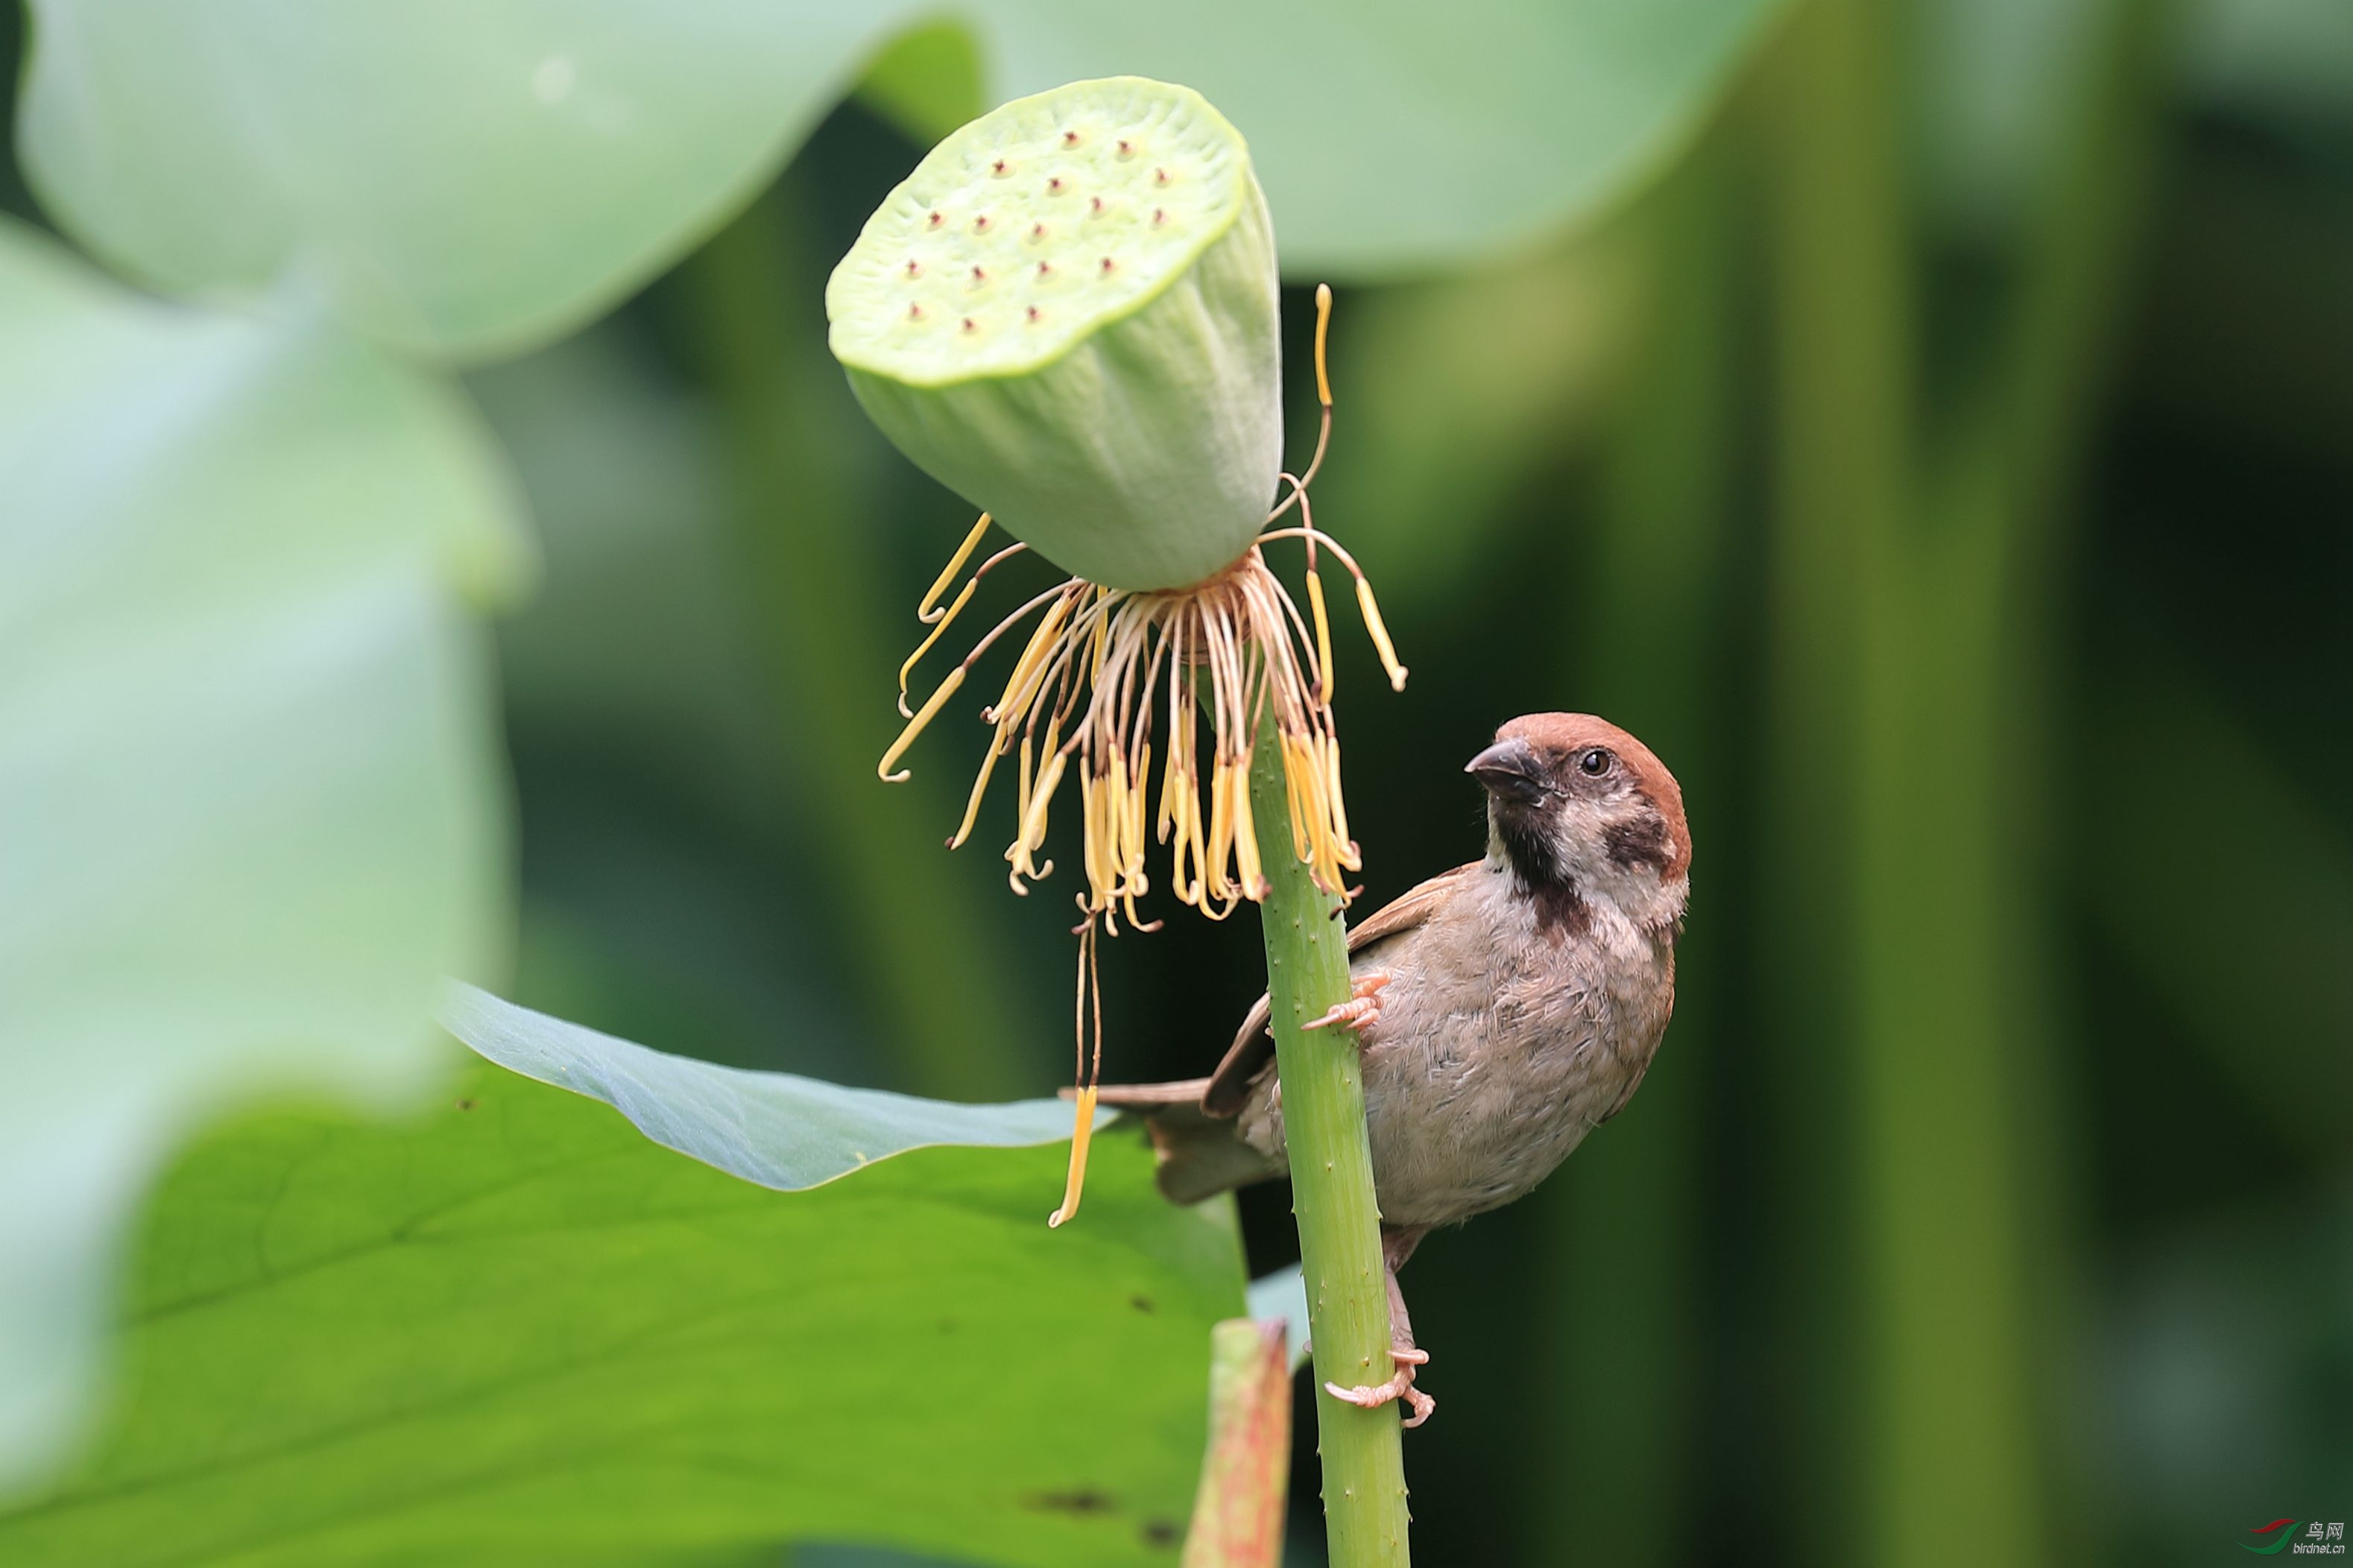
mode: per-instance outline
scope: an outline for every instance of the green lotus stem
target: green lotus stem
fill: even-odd
[[[1323,1392],[1325,1380],[1354,1385],[1383,1382],[1393,1373],[1387,1287],[1366,1120],[1359,1046],[1353,1031],[1336,1027],[1308,1033],[1301,1026],[1350,997],[1345,925],[1336,896],[1319,890],[1294,853],[1275,725],[1261,721],[1250,780],[1252,816],[1270,892],[1261,905],[1275,1046],[1293,1194],[1309,1305],[1324,1509],[1331,1568],[1402,1565],[1409,1562],[1407,1495],[1402,1470],[1401,1422],[1395,1407],[1365,1410]]]

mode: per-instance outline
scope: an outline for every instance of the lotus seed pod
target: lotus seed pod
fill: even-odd
[[[832,275],[826,291],[830,345],[870,416],[912,460],[1068,572],[1110,588],[1148,590],[1187,586],[1212,576],[1245,553],[1273,500],[1281,458],[1279,298],[1271,224],[1240,134],[1194,90],[1143,78],[1081,81],[1008,104],[951,133],[884,202]]]

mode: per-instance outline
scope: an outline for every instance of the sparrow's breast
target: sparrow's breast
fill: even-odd
[[[1509,872],[1485,874],[1427,923],[1357,954],[1352,972],[1391,975],[1365,1057],[1365,1085],[1374,1175],[1384,1222],[1405,1226],[1442,1226],[1504,1205],[1529,1192],[1563,1162],[1590,1129],[1622,1105],[1656,1050],[1672,997],[1672,953],[1601,902],[1567,921],[1514,894]],[[1270,1071],[1243,1116],[1244,1138],[1263,1150],[1280,1149],[1280,1096]]]

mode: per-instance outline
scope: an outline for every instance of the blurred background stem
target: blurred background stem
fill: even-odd
[[[788,215],[806,204],[789,175],[686,263],[687,337],[714,394],[731,496],[723,506],[786,738],[784,753],[801,811],[802,841],[827,875],[828,895],[846,931],[839,951],[865,969],[855,990],[880,1011],[873,1035],[904,1055],[893,1066],[903,1080],[951,1099],[987,1100],[1035,1091],[1034,1003],[1015,981],[1000,918],[942,847],[956,808],[924,775],[952,771],[954,730],[938,736],[938,760],[896,790],[875,778],[874,761],[897,731],[890,678],[905,651],[889,633],[916,631],[911,606],[893,601],[871,546],[874,524],[839,454],[852,447],[848,395],[823,348],[822,272]],[[921,983],[909,983],[907,965],[922,967]]]
[[[2037,1384],[2071,1246],[2064,1169],[2050,1147],[2051,930],[2029,918],[2042,875],[2035,822],[2053,770],[2047,619],[2058,561],[2052,512],[2079,446],[2147,132],[2147,100],[2161,31],[2157,6],[2127,1],[2105,7],[2051,163],[2055,172],[1956,445],[1916,454],[1907,219],[1897,199],[1893,16],[1873,0],[1818,0],[1791,30],[1778,168],[1779,552],[1786,563],[1777,626],[1795,722],[1785,728],[1784,809],[1812,817],[1793,843],[1847,834],[1840,858],[1810,872],[1785,848],[1785,873],[1846,879],[1856,1100],[1847,1150],[1855,1297],[1856,1450],[1869,1507],[1859,1561],[1927,1565],[2051,1562],[2054,1544]],[[1846,774],[1851,810],[1802,797],[1823,773]],[[1784,1030],[1803,1028],[1809,1005],[1793,991]]]

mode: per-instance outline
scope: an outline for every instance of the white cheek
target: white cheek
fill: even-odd
[[[1602,883],[1613,869],[1600,852],[1607,820],[1597,803],[1571,796],[1556,805],[1554,826],[1556,851],[1559,863],[1581,886],[1594,886]]]
[[[1583,889],[1609,900],[1630,919],[1642,925],[1666,923],[1681,916],[1689,885],[1682,879],[1667,882],[1650,865],[1621,865],[1606,852],[1609,817],[1599,803],[1573,799],[1561,803],[1556,829],[1557,854],[1563,866]]]

